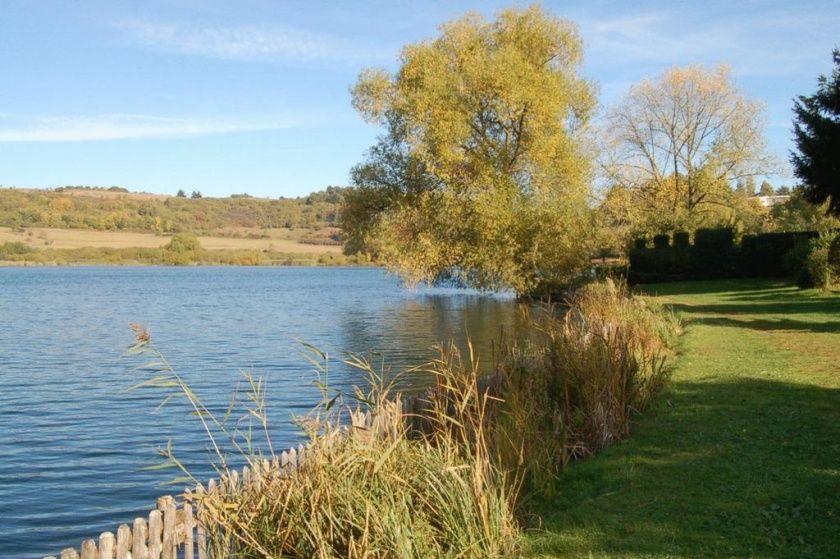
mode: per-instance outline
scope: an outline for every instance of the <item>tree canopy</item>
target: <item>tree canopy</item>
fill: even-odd
[[[772,228],[779,231],[827,231],[840,228],[840,221],[825,212],[827,204],[819,206],[808,201],[802,187],[797,187],[789,194],[790,198],[786,201],[772,206],[770,213]]]
[[[466,283],[481,288],[511,287],[522,293],[547,282],[562,281],[580,269],[587,257],[585,230],[590,216],[587,201],[592,158],[584,140],[595,99],[592,84],[578,76],[583,44],[574,25],[533,8],[502,10],[492,22],[472,13],[442,26],[438,38],[403,47],[400,68],[392,75],[382,70],[364,70],[352,90],[354,106],[367,121],[381,125],[385,130],[364,161],[351,172],[356,191],[348,194],[341,225],[350,251],[367,245],[409,281],[433,281],[453,274]]]
[[[628,211],[639,226],[655,233],[679,230],[690,230],[705,226],[732,225],[738,221],[755,221],[761,211],[760,205],[748,199],[754,189],[754,177],[772,173],[775,168],[774,161],[765,151],[761,105],[747,98],[737,90],[726,67],[721,66],[710,70],[699,66],[669,69],[655,80],[645,80],[631,88],[627,96],[608,112],[604,129],[604,170],[609,186],[627,190],[626,196],[612,196],[630,203]]]
[[[794,127],[794,136],[797,152],[791,154],[791,161],[796,175],[802,182],[803,194],[809,202],[819,205],[827,202],[827,212],[840,217],[840,50],[834,50],[833,57],[835,67],[830,78],[824,75],[818,77],[818,90],[813,96],[799,96],[794,105],[795,118]]]

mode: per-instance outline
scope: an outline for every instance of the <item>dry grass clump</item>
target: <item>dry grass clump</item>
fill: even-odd
[[[304,465],[286,475],[274,477],[262,484],[241,485],[236,489],[205,496],[202,500],[202,521],[213,528],[212,557],[387,558],[506,557],[512,554],[517,534],[504,485],[495,483],[497,475],[486,480],[486,465],[480,465],[445,446],[441,447],[399,436],[362,440],[356,437],[320,438],[307,450]]]
[[[609,281],[584,287],[561,312],[556,307],[545,307],[528,317],[534,336],[529,343],[506,348],[498,365],[503,379],[503,404],[495,439],[503,462],[522,471],[528,489],[544,493],[554,492],[557,475],[571,460],[591,455],[630,434],[631,415],[644,409],[650,400],[665,384],[668,374],[668,358],[679,331],[678,323],[671,313],[648,300],[632,296],[624,285]]]

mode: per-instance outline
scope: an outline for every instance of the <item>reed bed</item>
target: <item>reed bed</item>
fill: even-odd
[[[322,390],[322,402],[297,423],[309,439],[303,462],[295,469],[262,476],[259,484],[232,483],[233,463],[245,461],[256,471],[273,452],[265,409],[264,382],[249,375],[223,416],[216,415],[152,346],[148,331],[136,326],[137,342],[130,352],[152,356],[142,369],[153,372],[136,387],[166,390],[165,402],[185,397],[206,431],[220,478],[216,491],[195,494],[197,518],[207,534],[208,556],[215,558],[496,558],[516,556],[519,529],[515,516],[516,480],[494,464],[486,438],[487,410],[493,397],[481,387],[478,362],[452,367],[453,361],[440,360],[422,368],[437,379],[437,388],[423,415],[424,430],[409,429],[399,414],[400,398],[392,389],[396,383],[361,357],[349,356],[345,362],[368,373],[369,383],[349,394],[336,392],[329,386],[329,357],[310,345],[305,348],[317,374],[315,384]],[[167,465],[183,468],[183,480],[197,481],[177,458],[171,445],[160,449]],[[368,425],[353,420],[365,411],[374,415]]]
[[[680,329],[678,321],[670,311],[654,301],[633,296],[624,284],[608,281],[585,286],[561,308],[547,304],[535,312],[527,313],[532,336],[529,342],[503,348],[497,371],[503,379],[502,401],[494,438],[501,463],[520,472],[527,491],[548,494],[556,492],[559,473],[573,460],[588,457],[630,434],[632,415],[642,411],[667,383],[670,361]]]

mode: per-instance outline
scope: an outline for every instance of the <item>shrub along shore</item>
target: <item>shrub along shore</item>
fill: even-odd
[[[242,266],[364,266],[373,265],[370,261],[353,255],[294,253],[267,251],[229,250],[206,250],[191,261],[175,261],[161,249],[130,248],[126,249],[96,248],[80,248],[78,249],[41,249],[36,252],[20,254],[0,253],[0,266],[92,266],[99,265],[108,266],[177,265]]]

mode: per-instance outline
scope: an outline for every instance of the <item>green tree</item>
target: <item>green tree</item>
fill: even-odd
[[[200,240],[192,233],[181,233],[172,237],[170,241],[165,247],[166,250],[170,250],[176,252],[195,252],[201,250]]]
[[[835,49],[833,53],[834,67],[831,78],[821,75],[818,79],[818,89],[815,95],[798,97],[794,104],[795,119],[794,126],[794,135],[797,151],[791,154],[791,160],[796,176],[802,181],[803,195],[811,202],[819,205],[827,202],[827,211],[836,216],[840,216],[840,50]]]
[[[788,200],[783,203],[777,204],[772,207],[770,212],[774,228],[780,231],[825,231],[840,228],[840,220],[826,214],[825,208],[826,204],[819,206],[810,203],[806,197],[802,187],[797,187],[792,191]]]
[[[186,194],[184,190],[183,189],[179,189],[176,194],[176,197],[181,198],[186,198]]]
[[[402,51],[401,66],[393,76],[382,70],[364,70],[352,91],[354,105],[367,121],[384,126],[384,134],[351,176],[357,189],[345,195],[346,205],[341,220],[350,249],[369,248],[410,282],[431,281],[454,274],[467,284],[482,288],[511,287],[523,293],[543,284],[564,281],[579,270],[588,258],[586,229],[591,217],[587,204],[592,160],[582,141],[595,103],[592,84],[577,76],[582,54],[582,43],[574,25],[533,8],[503,10],[493,22],[473,13],[442,26],[436,39],[406,46]]]
[[[193,191],[190,197],[193,199],[198,199],[202,198],[202,195],[200,191]]]
[[[736,186],[735,191],[746,196],[755,196],[757,192],[755,177],[750,176],[745,179],[741,178],[736,181]],[[765,185],[762,183],[762,187]]]
[[[765,180],[761,184],[758,194],[761,196],[775,196],[776,192],[772,184]]]
[[[163,248],[162,255],[165,263],[175,265],[186,265],[197,260],[202,250],[200,242],[197,236],[192,233],[181,233],[174,236]]]

